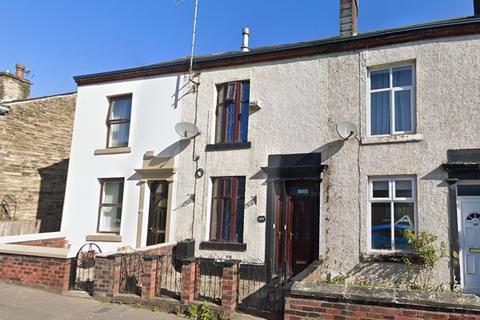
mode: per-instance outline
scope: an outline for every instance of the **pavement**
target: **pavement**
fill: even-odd
[[[186,319],[172,314],[162,312],[158,312],[132,306],[100,302],[87,296],[83,297],[75,297],[66,295],[62,295],[25,287],[12,285],[0,282],[0,320],[40,320],[49,319],[60,320],[93,319],[98,320],[109,319],[113,319],[117,320],[122,319],[169,320]]]
[[[112,319],[119,320],[124,319],[147,320],[170,320],[187,319],[182,317],[170,313],[155,311],[138,306],[117,304],[97,301],[86,294],[82,294],[76,293],[63,295],[26,287],[9,284],[0,281],[0,320],[84,320],[93,319],[97,320]],[[250,320],[261,319],[249,315],[237,313],[232,318],[232,320]]]

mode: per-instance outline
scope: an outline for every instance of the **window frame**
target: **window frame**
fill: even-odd
[[[249,106],[247,109],[248,114],[247,117],[247,132],[245,141],[241,140],[241,124],[242,104],[250,102],[250,87],[249,92],[248,100],[243,100],[242,97],[243,86],[245,82],[250,86],[250,82],[249,78],[244,80],[238,80],[221,83],[215,85],[216,92],[214,132],[213,137],[213,143],[216,145],[220,144],[225,145],[230,145],[248,143],[249,112]],[[226,132],[227,128],[226,124],[228,120],[228,112],[225,112],[227,102],[235,102],[235,116],[234,137],[232,142],[226,142],[227,133]],[[217,132],[219,124],[219,111],[220,107],[224,109],[222,116],[221,132],[221,136],[219,140],[217,140]],[[229,90],[228,89],[231,85],[235,85],[235,95],[234,99],[228,99],[227,95]],[[220,96],[219,91],[223,88],[224,92],[222,101],[220,101]]]
[[[413,203],[414,213],[413,211],[414,219],[414,233],[417,234],[418,227],[417,204],[417,176],[407,175],[405,176],[379,176],[369,177],[368,182],[368,217],[367,240],[368,244],[367,246],[368,252],[378,254],[407,253],[411,253],[411,250],[399,249],[395,249],[395,230],[394,226],[395,222],[394,213],[394,204],[399,203]],[[372,248],[372,203],[390,203],[391,243],[391,249],[378,249]],[[407,180],[411,181],[412,187],[412,197],[395,197],[395,182],[400,180]],[[373,182],[377,181],[388,181],[389,189],[389,198],[373,198]]]
[[[125,148],[129,146],[130,142],[131,117],[131,115],[133,104],[133,93],[124,93],[126,94],[121,94],[109,96],[107,98],[109,104],[108,111],[106,119],[107,132],[106,143],[106,149]],[[128,140],[126,146],[116,146],[114,147],[110,146],[110,142],[111,128],[112,125],[120,124],[124,124],[129,123],[129,135]],[[130,103],[130,117],[127,119],[119,119],[111,120],[113,101],[116,99],[126,98],[129,97],[131,102]]]
[[[121,222],[120,224],[119,231],[104,231],[100,230],[100,225],[102,217],[102,208],[107,207],[113,207],[120,208],[120,217],[122,217],[123,207],[125,180],[123,177],[118,177],[114,178],[99,178],[98,180],[100,184],[100,193],[98,209],[97,226],[97,233],[104,234],[114,234],[119,235],[121,230]],[[104,191],[104,186],[106,182],[121,182],[120,193],[121,198],[119,203],[113,204],[107,204],[103,203]]]
[[[246,185],[246,176],[218,176],[216,177],[211,177],[211,194],[210,217],[210,222],[208,236],[208,241],[211,242],[236,243],[243,244],[244,242],[245,201]],[[229,234],[236,235],[236,230],[238,221],[238,213],[237,208],[238,201],[243,201],[243,224],[241,241],[234,239],[222,240],[223,222],[223,217],[224,199],[229,198],[231,202],[231,208],[233,208],[232,220],[230,221]],[[238,192],[238,179],[240,178],[244,180],[244,195],[239,197]],[[224,186],[227,179],[231,179],[230,194],[225,196]],[[222,180],[218,196],[215,196],[215,180]],[[217,211],[216,216],[214,213],[215,206]],[[215,205],[215,201],[219,201],[216,207]],[[214,224],[214,219],[216,219],[215,224],[215,228],[213,228]],[[221,224],[218,224],[220,220]]]
[[[408,63],[392,64],[368,68],[367,87],[367,137],[386,137],[398,135],[413,134],[417,133],[416,114],[417,107],[416,104],[416,64],[412,62]],[[390,132],[385,134],[372,134],[371,99],[372,93],[377,93],[380,92],[390,92]],[[411,90],[411,124],[412,130],[408,131],[396,131],[395,114],[396,109],[395,100],[395,92],[406,91]],[[410,66],[412,69],[412,84],[409,86],[405,86],[393,87],[393,69],[401,68],[405,68]],[[371,89],[371,72],[384,71],[389,70],[389,87],[380,89]]]

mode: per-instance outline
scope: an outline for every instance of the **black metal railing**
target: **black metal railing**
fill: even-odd
[[[211,258],[199,258],[199,285],[198,292],[200,300],[206,300],[215,303],[221,303],[222,293],[222,284],[223,264],[224,260],[219,258],[213,257]]]
[[[142,253],[137,252],[132,253],[128,253],[122,254],[121,258],[120,277],[120,281],[119,292],[123,294],[130,294],[141,295],[142,278],[144,261]]]
[[[181,261],[171,254],[167,255],[156,256],[150,257],[154,260],[156,273],[156,277],[155,288],[156,296],[167,296],[172,298],[179,299],[180,297],[181,283]]]
[[[80,290],[88,292],[92,296],[94,287],[95,265],[95,258],[98,253],[102,253],[100,247],[94,243],[87,243],[82,246],[77,253],[76,257],[72,261],[72,267],[71,288],[75,290]]]
[[[239,271],[237,291],[237,303],[240,309],[249,310],[256,310],[261,312],[274,313],[280,313],[283,311],[284,299],[284,284],[283,277],[277,277],[268,281],[265,266],[263,262],[255,260],[256,261],[244,261],[240,264]]]

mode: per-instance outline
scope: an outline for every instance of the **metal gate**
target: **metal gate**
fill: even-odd
[[[93,294],[94,281],[95,265],[95,258],[97,254],[102,252],[100,248],[97,244],[93,243],[85,243],[79,250],[75,258],[72,262],[72,276],[71,289],[85,291],[91,295]]]
[[[259,314],[282,314],[284,305],[284,292],[288,279],[282,274],[277,275],[272,279],[268,279],[265,265],[260,261],[251,261],[240,264],[237,291],[237,302],[240,309],[248,313]]]

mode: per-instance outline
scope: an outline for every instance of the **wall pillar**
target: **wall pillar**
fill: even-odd
[[[158,260],[151,256],[143,256],[143,263],[142,284],[141,297],[145,299],[152,299],[156,294],[156,286],[157,266]]]
[[[197,263],[195,258],[187,258],[182,260],[181,275],[180,302],[184,304],[193,302],[195,298],[195,291]]]
[[[224,262],[221,284],[222,284],[222,289],[221,308],[223,315],[228,317],[234,313],[236,309],[237,305],[237,296],[238,278],[239,260],[229,260]]]
[[[97,255],[95,259],[94,289],[93,293],[95,297],[113,297],[119,294],[120,283],[121,261],[121,255],[117,255],[105,256]]]

